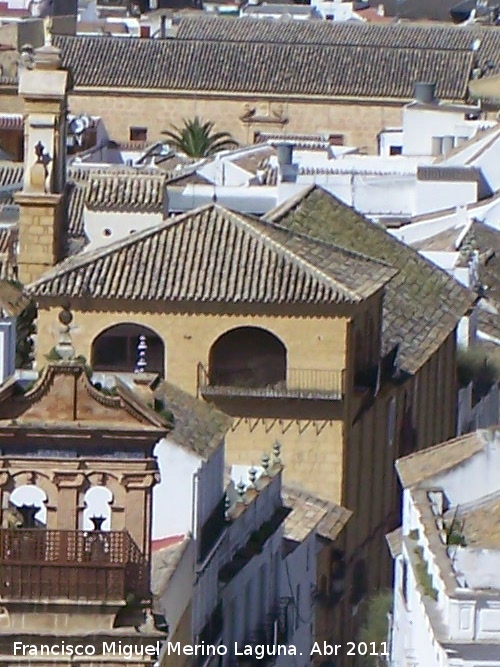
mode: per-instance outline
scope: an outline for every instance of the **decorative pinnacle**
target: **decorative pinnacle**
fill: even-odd
[[[276,441],[273,446],[273,465],[280,465],[281,463],[281,456],[280,458],[281,451],[281,447],[280,443]]]
[[[148,348],[145,335],[141,335],[138,340],[137,349],[138,355],[134,373],[143,373],[146,369],[147,365],[146,354],[147,348]]]
[[[255,483],[257,476],[257,469],[252,465],[253,466],[249,469],[248,474],[250,481],[251,486],[255,488]]]
[[[236,488],[241,500],[242,500],[245,493],[246,487],[242,479],[240,479],[239,483],[238,483]]]
[[[269,468],[270,462],[270,458],[269,454],[265,453],[262,455],[261,462],[262,468],[264,469],[264,473],[262,474],[267,474],[267,472]]]

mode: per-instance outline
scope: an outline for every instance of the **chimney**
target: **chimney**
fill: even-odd
[[[297,168],[293,163],[293,144],[289,142],[283,141],[275,144],[279,169],[281,177],[281,182],[296,182]]]
[[[166,15],[161,15],[160,20],[160,38],[162,39],[166,39],[167,33],[166,29],[167,17]]]
[[[20,281],[26,284],[35,280],[62,259],[64,214],[62,202],[65,190],[66,158],[66,133],[68,72],[61,68],[60,50],[52,45],[49,38],[44,46],[35,50],[33,60],[28,67],[19,69],[19,94],[24,103],[24,137],[25,141],[24,162],[24,180],[22,190],[14,196],[20,210],[19,225],[19,244],[18,261]]]
[[[436,83],[424,82],[416,82],[414,86],[414,100],[422,104],[437,104],[437,99],[435,96]]]

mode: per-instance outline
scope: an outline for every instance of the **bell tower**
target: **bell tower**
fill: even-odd
[[[62,202],[65,188],[65,176],[67,95],[69,80],[68,72],[61,68],[60,51],[49,42],[34,51],[33,59],[19,70],[19,93],[24,103],[24,179],[22,191],[16,194],[15,199],[20,208],[18,264],[20,281],[26,284],[35,280],[61,259],[64,239],[63,231],[64,223]]]

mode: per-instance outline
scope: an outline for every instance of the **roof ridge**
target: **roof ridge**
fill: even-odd
[[[278,241],[274,240],[257,229],[252,225],[272,226],[256,218],[251,218],[219,206],[215,205],[216,208],[240,219],[242,223],[251,228],[251,231],[258,236],[259,240],[263,241],[283,256],[291,257],[294,262],[301,264],[306,271],[317,277],[327,281],[336,291],[341,290],[355,300],[363,300],[362,295],[336,280],[323,270],[316,266],[306,259],[301,257]],[[274,225],[276,229],[287,234],[291,237],[295,236],[300,238],[301,234],[297,234],[293,231]],[[313,237],[309,237],[313,242],[324,245],[322,241]],[[337,249],[348,254],[344,249],[339,247]],[[371,258],[361,258],[369,260]]]
[[[345,247],[336,243],[323,240],[309,234],[295,230],[291,230],[277,223],[263,219],[262,222],[266,225],[271,226],[284,232],[302,238],[307,239],[326,247],[338,250],[356,259],[359,259],[375,263],[390,269],[394,269],[395,271],[399,271],[399,269],[395,269],[392,265],[382,260]]]

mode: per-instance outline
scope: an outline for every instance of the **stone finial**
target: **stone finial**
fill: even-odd
[[[269,454],[265,453],[262,456],[261,460],[261,464],[264,471],[263,475],[266,475],[268,471],[270,464],[270,458]]]
[[[281,447],[280,443],[276,441],[273,446],[273,465],[281,465]]]
[[[225,510],[226,512],[230,509],[231,505],[231,500],[228,494],[226,493],[224,501],[225,503]]]
[[[29,171],[29,187],[30,191],[40,193],[47,193],[48,164],[51,162],[51,158],[42,142],[38,141],[34,148],[35,156],[36,158]]]
[[[75,354],[75,350],[73,346],[70,331],[70,325],[74,317],[68,307],[64,307],[60,312],[58,318],[60,323],[61,323],[59,339],[55,349],[59,356],[63,360],[68,360],[73,358]]]
[[[236,489],[240,497],[241,502],[245,493],[246,487],[242,479],[241,478],[238,484],[237,483]]]
[[[46,41],[45,45],[34,50],[34,61],[36,69],[43,70],[56,70],[61,68],[61,51],[51,43],[50,31],[49,36]]]
[[[248,474],[250,482],[251,487],[254,488],[257,477],[257,473],[258,473],[257,469],[252,465],[253,466],[249,469]]]
[[[137,353],[138,353],[136,365],[133,373],[141,373],[145,372],[147,366],[146,353],[148,347],[147,344],[146,338],[144,335],[140,335],[138,340],[137,349]]]

